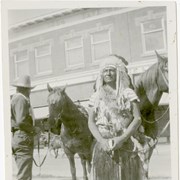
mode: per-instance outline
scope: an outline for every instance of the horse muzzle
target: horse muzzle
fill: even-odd
[[[56,121],[55,118],[49,117],[48,120],[48,128],[50,131],[51,132],[54,134],[60,135],[60,132],[61,126],[59,122],[60,121]]]

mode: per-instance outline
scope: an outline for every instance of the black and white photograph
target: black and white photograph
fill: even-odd
[[[178,180],[178,136],[179,132],[178,125],[178,95],[177,34],[176,3],[172,1],[136,1],[130,2],[126,1],[86,2],[75,1],[69,2],[52,2],[48,1],[30,2],[18,2],[11,3],[2,3],[2,61],[4,129],[5,133],[5,179],[10,180]]]

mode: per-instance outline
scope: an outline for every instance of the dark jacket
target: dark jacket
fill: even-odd
[[[22,94],[20,93],[14,94],[11,100],[11,131],[14,132],[18,130],[24,131],[25,132],[29,134],[33,134],[34,133],[33,122],[32,118],[30,114],[30,104],[29,99]]]

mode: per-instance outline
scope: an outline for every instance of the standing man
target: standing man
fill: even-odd
[[[33,124],[33,116],[32,109],[30,103],[30,93],[32,88],[35,88],[31,86],[31,81],[30,76],[26,75],[21,77],[12,85],[16,87],[16,94],[12,96],[11,103],[11,121],[12,141],[12,149],[15,159],[18,170],[17,175],[17,179],[20,180],[31,180],[32,178],[32,167],[33,159],[34,139],[34,135],[40,133],[40,128],[34,127]]]
[[[138,105],[139,100],[133,89],[131,89],[131,81],[129,76],[127,72],[127,68],[125,65],[123,57],[114,55],[110,55],[103,60],[100,65],[100,72],[98,77],[96,81],[96,91],[93,95],[90,100],[89,107],[89,120],[88,122],[89,128],[96,140],[97,140],[93,150],[92,165],[90,179],[95,180],[145,180],[144,174],[143,163],[139,154],[139,149],[135,148],[140,145],[139,140],[140,136],[138,133],[138,129],[141,124],[141,118]]]

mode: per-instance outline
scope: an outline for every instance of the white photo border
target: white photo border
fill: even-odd
[[[172,168],[171,172],[172,176],[172,180],[176,180],[179,179],[179,165],[178,161],[179,157],[179,125],[178,121],[179,117],[178,106],[178,72],[177,49],[177,33],[176,6],[176,2],[172,1],[107,1],[103,2],[99,1],[95,2],[95,1],[88,2],[82,1],[77,1],[77,3],[73,3],[70,1],[44,1],[24,1],[11,1],[7,2],[3,1],[2,4],[2,62],[3,102],[4,128],[5,137],[4,141],[5,151],[4,159],[5,157],[5,179],[12,179],[12,161],[11,148],[10,115],[10,107],[9,70],[9,62],[8,39],[8,10],[17,9],[57,9],[57,7],[61,8],[90,7],[111,7],[112,5],[115,7],[134,7],[157,6],[167,6],[167,16],[168,46],[169,68],[169,102],[170,108],[171,130],[170,128],[171,136],[171,156]]]

